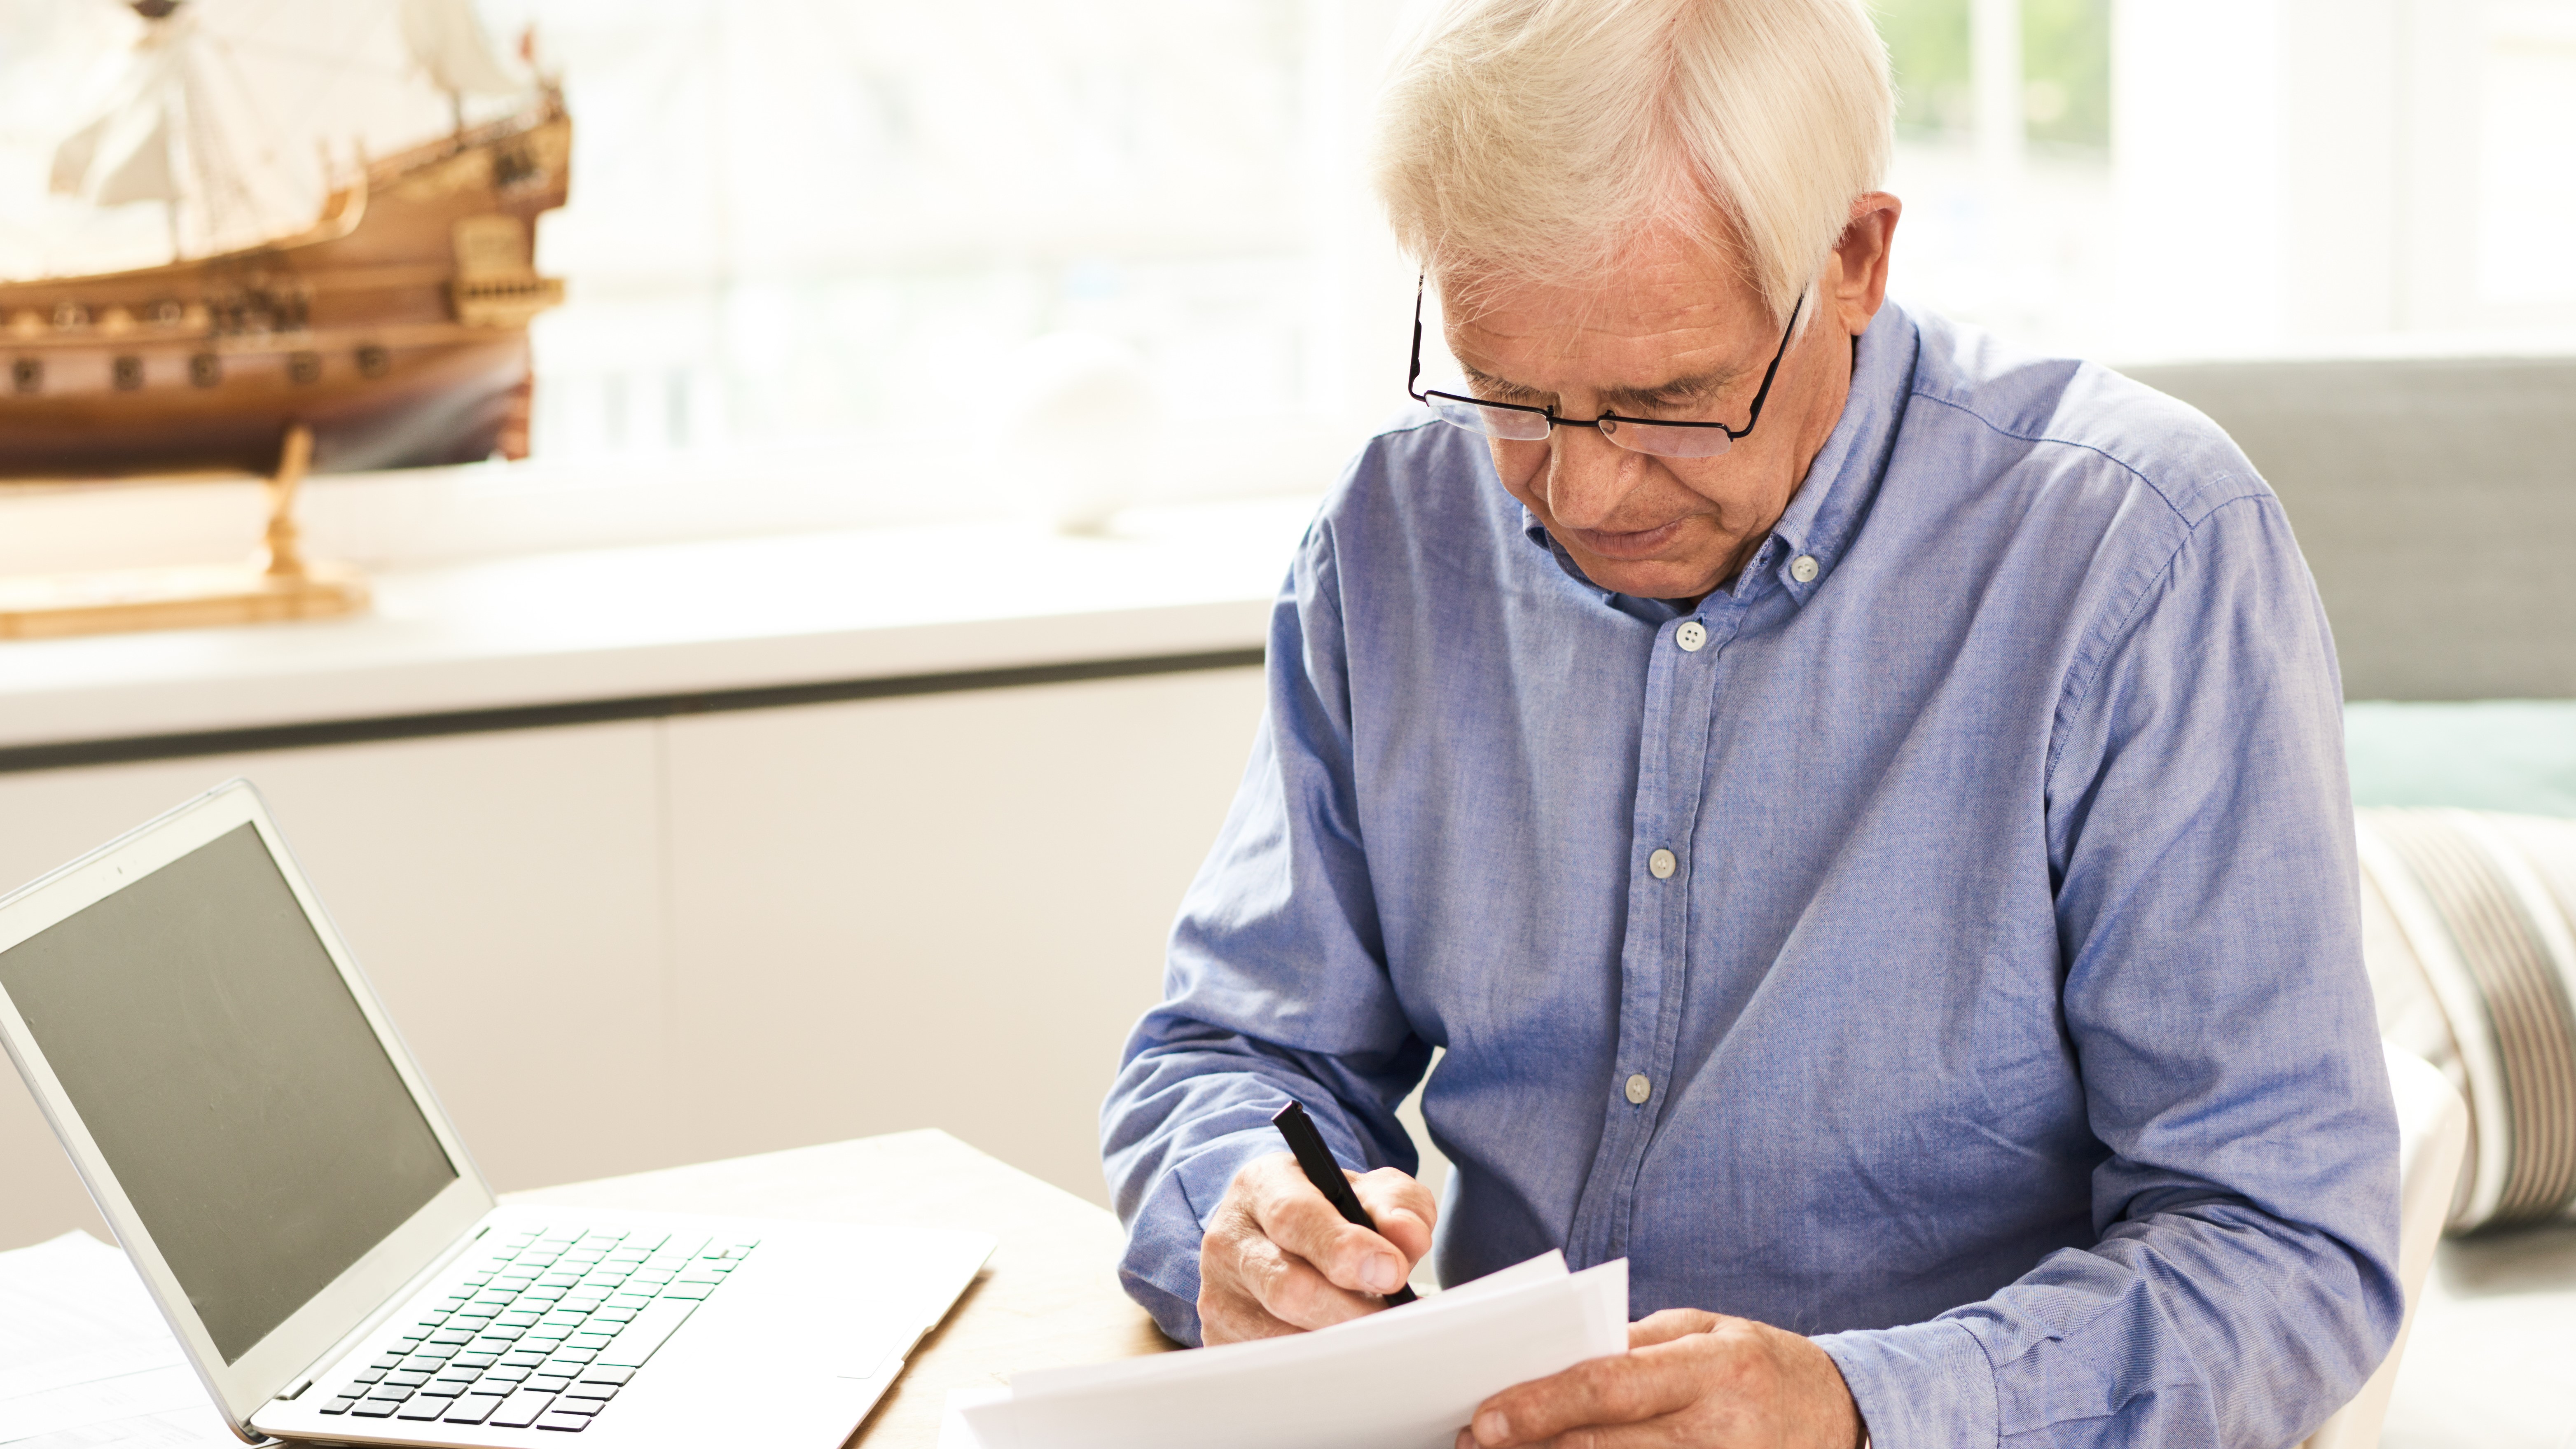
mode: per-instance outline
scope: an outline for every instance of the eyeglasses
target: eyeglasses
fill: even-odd
[[[1745,428],[1738,430],[1719,422],[1664,421],[1624,418],[1607,411],[1592,419],[1559,418],[1553,408],[1494,402],[1438,391],[1418,391],[1422,348],[1422,282],[1418,280],[1407,394],[1426,405],[1443,421],[1491,439],[1541,442],[1557,426],[1592,427],[1613,444],[1638,453],[1679,458],[1708,458],[1726,453],[1733,442],[1748,436],[1757,423],[1805,300],[1801,294],[1752,404]]]

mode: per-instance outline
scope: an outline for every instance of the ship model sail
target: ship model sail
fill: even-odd
[[[565,201],[571,127],[557,90],[493,50],[467,0],[141,0],[125,80],[103,111],[68,135],[54,155],[53,187],[105,208],[156,206],[166,214],[169,260],[123,270],[0,281],[0,479],[120,476],[213,470],[275,472],[299,429],[315,471],[389,468],[525,456],[532,384],[525,326],[562,293],[532,268],[534,219]]]

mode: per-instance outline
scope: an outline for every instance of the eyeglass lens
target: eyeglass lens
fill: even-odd
[[[1732,441],[1724,430],[1716,428],[1674,427],[1607,417],[1598,421],[1598,430],[1615,445],[1638,453],[1681,458],[1715,457],[1728,451]],[[1549,435],[1551,423],[1544,414],[1520,409],[1484,406],[1435,393],[1427,397],[1432,410],[1445,422],[1489,438],[1513,441],[1542,441]]]

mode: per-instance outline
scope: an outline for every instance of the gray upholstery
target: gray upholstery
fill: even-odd
[[[2201,409],[2229,432],[2279,494],[2313,571],[2333,626],[2348,699],[2554,698],[2576,696],[2576,357],[2233,362],[2125,368],[2129,375]]]

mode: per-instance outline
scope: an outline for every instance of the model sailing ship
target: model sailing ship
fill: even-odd
[[[52,185],[105,208],[156,202],[166,213],[170,260],[129,270],[0,282],[0,480],[249,471],[273,479],[268,577],[302,577],[309,587],[256,589],[265,606],[180,615],[137,598],[126,622],[29,621],[0,590],[0,635],[346,611],[364,602],[363,588],[331,588],[300,564],[285,511],[300,473],[427,465],[526,455],[531,386],[526,324],[562,293],[532,268],[534,218],[566,200],[571,127],[558,90],[492,49],[468,0],[138,0],[130,67],[109,106],[59,145]]]

